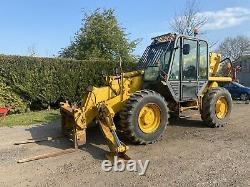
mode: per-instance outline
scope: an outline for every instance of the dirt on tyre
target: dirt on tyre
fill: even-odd
[[[232,100],[231,95],[225,88],[217,87],[218,88],[213,88],[207,92],[203,98],[202,104],[201,115],[202,120],[210,127],[221,127],[227,124],[230,118],[231,113],[232,109]]]
[[[124,107],[120,114],[121,122],[121,127],[124,132],[125,137],[129,139],[132,143],[139,144],[148,144],[157,141],[164,132],[168,123],[169,111],[166,100],[159,94],[151,90],[142,90],[134,93],[128,100],[124,105]]]

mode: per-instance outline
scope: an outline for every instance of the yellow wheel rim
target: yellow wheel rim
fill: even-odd
[[[215,111],[217,118],[221,119],[225,118],[226,114],[227,116],[228,109],[228,105],[227,101],[225,97],[221,97],[217,100],[216,104]]]
[[[143,108],[142,107],[139,113],[138,121],[139,127],[140,128],[142,132],[147,133],[152,133],[156,131],[160,125],[161,119],[161,112],[159,106],[155,104],[149,103],[150,104],[146,104]]]

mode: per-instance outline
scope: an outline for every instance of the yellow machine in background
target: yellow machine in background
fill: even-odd
[[[94,122],[98,123],[111,151],[106,155],[108,159],[112,160],[114,156],[118,156],[124,159],[130,159],[125,153],[129,149],[120,139],[117,134],[117,129],[133,143],[140,144],[154,143],[163,133],[167,126],[170,112],[178,115],[187,110],[199,110],[202,118],[210,127],[219,127],[225,125],[229,119],[232,107],[232,100],[230,94],[223,88],[219,87],[220,82],[229,82],[233,80],[230,77],[230,62],[225,65],[221,66],[221,55],[214,53],[208,53],[208,49],[207,42],[194,37],[190,37],[173,34],[167,34],[153,38],[153,42],[145,51],[138,64],[138,71],[123,73],[113,76],[106,76],[106,86],[99,88],[91,86],[87,89],[87,93],[84,95],[80,106],[72,106],[67,102],[61,104],[62,126],[62,130],[64,134],[72,139],[76,147],[83,145],[86,141],[86,130],[89,125]]]

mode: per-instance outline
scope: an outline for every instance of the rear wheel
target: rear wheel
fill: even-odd
[[[142,91],[135,92],[128,100],[125,104],[123,109],[120,114],[121,122],[121,127],[125,135],[128,139],[134,143],[141,144],[146,144],[155,142],[164,132],[168,123],[168,117],[169,117],[167,104],[164,98],[159,94],[153,91],[149,90],[140,90]]]
[[[230,94],[226,89],[218,87],[219,88],[214,88],[208,91],[204,97],[203,98],[203,102],[201,112],[201,117],[206,124],[211,127],[219,127],[223,126],[228,123],[230,116],[232,108],[232,99]]]

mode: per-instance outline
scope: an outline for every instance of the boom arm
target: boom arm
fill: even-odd
[[[209,87],[218,87],[218,82],[231,82],[232,80],[232,74],[231,76],[232,68],[232,64],[230,60],[229,62],[225,67],[221,67],[221,54],[215,53],[210,53],[209,60],[209,75],[208,79],[210,84]],[[222,69],[227,72],[223,72],[223,75],[220,75],[220,73],[222,70]]]
[[[116,129],[115,125],[113,121],[114,115],[119,112],[122,108],[125,101],[136,91],[141,89],[142,81],[142,71],[133,71],[135,72],[123,73],[119,76],[112,76],[106,77],[107,86],[98,88],[96,87],[89,87],[83,99],[80,107],[71,106],[68,102],[65,103],[61,103],[62,125],[62,129],[65,135],[70,137],[74,141],[75,147],[82,145],[86,143],[86,127],[91,124],[96,119],[102,131],[111,152],[107,155],[109,159],[115,155],[121,156],[122,154],[124,158],[125,153],[128,148],[125,144],[120,141],[116,133]]]

